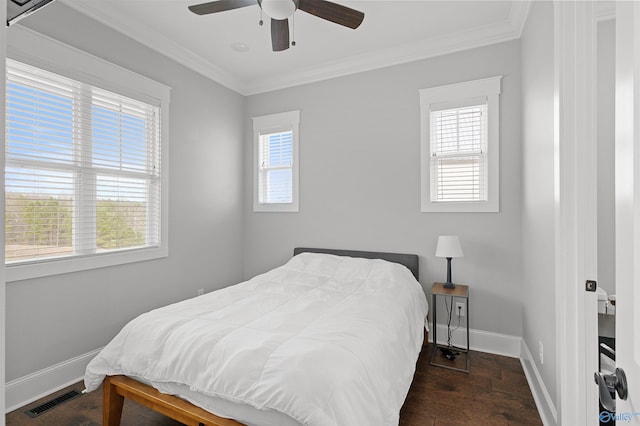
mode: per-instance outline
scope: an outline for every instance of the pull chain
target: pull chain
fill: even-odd
[[[296,45],[295,38],[295,11],[294,14],[291,16],[292,20],[292,39],[291,46],[295,46]]]
[[[262,26],[263,26],[263,11],[261,6],[260,9],[260,16],[259,25]]]

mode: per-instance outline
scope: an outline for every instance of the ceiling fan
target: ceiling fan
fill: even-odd
[[[362,22],[364,18],[364,13],[326,0],[218,0],[201,4],[189,6],[188,9],[195,14],[204,15],[250,6],[258,4],[264,13],[271,17],[271,35],[273,51],[281,51],[289,48],[289,26],[288,19],[298,9],[318,17],[355,30]],[[295,45],[295,41],[290,44]]]

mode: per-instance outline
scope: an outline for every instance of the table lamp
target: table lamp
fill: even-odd
[[[451,276],[451,259],[455,257],[463,257],[463,254],[458,236],[439,236],[435,253],[436,257],[443,257],[447,259],[447,278],[446,283],[442,286],[445,288],[452,289],[456,286],[452,283]]]

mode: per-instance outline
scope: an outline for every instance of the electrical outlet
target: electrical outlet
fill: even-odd
[[[456,315],[459,316],[465,316],[466,312],[465,307],[465,303],[463,302],[456,302]]]
[[[543,345],[542,341],[539,341],[539,360],[541,365],[544,364],[543,349]]]
[[[197,292],[197,296],[200,296],[204,294],[204,289],[198,289]]]

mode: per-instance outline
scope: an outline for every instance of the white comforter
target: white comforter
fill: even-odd
[[[105,376],[122,374],[160,383],[181,383],[200,393],[250,405],[258,409],[272,409],[286,414],[305,425],[398,425],[400,410],[411,383],[422,342],[427,306],[425,293],[407,268],[390,262],[319,254],[303,253],[293,258],[286,264],[243,283],[145,313],[128,323],[86,368],[85,383],[88,392],[98,388]]]

